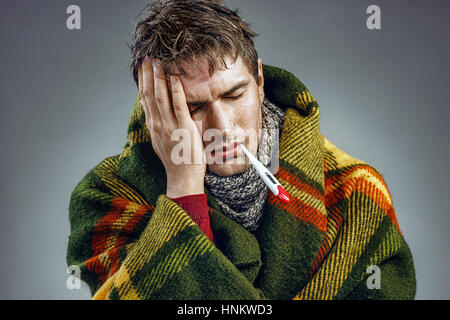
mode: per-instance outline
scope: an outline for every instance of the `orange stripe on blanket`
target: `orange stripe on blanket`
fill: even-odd
[[[372,183],[368,181],[362,180],[357,186],[358,191],[364,194],[380,207],[383,211],[391,220],[401,235],[401,232],[395,215],[395,211],[393,207],[380,190]]]
[[[84,262],[85,265],[88,270],[94,273],[99,277],[102,284],[106,281],[108,276],[107,271],[107,267],[99,260],[99,256],[98,255],[91,258]]]
[[[109,231],[114,224],[122,215],[128,205],[131,201],[118,197],[114,197],[111,201],[111,208],[104,217],[99,220],[94,229],[92,240],[92,248],[94,256],[103,253],[107,248],[107,243],[110,236]]]
[[[108,276],[109,277],[116,273],[119,268],[121,264],[121,262],[119,259],[119,251],[121,248],[121,246],[125,244],[125,239],[124,237],[122,238],[121,236],[121,239],[118,239],[119,245],[121,245],[113,249],[108,252],[108,255],[112,264],[111,269]]]
[[[322,243],[318,253],[313,262],[309,272],[310,280],[312,278],[324,260],[330,249],[330,243],[334,240],[330,238],[331,234],[327,232]],[[332,235],[335,237],[339,231],[343,220],[341,213],[335,205],[331,207],[327,207],[327,213],[328,211],[327,220],[328,224],[333,223],[335,224],[336,233]],[[327,230],[331,227],[327,226]]]
[[[326,204],[327,208],[333,206],[335,206],[340,200],[349,198],[357,182],[358,178],[354,177],[356,178],[351,178],[349,179],[343,184],[338,188],[326,188]],[[332,191],[330,193],[330,190],[334,190]]]
[[[323,169],[324,173],[327,173],[329,171],[330,167],[329,165],[328,167],[328,162],[326,158],[324,156],[323,159]]]
[[[279,177],[283,179],[300,190],[301,190],[309,194],[317,199],[322,201],[324,200],[324,196],[322,195],[320,191],[315,188],[304,182],[296,176],[287,171],[281,167],[280,168],[276,175],[274,175],[278,178]]]
[[[119,197],[114,197],[111,201],[111,207],[107,214],[98,221],[94,229],[92,240],[92,248],[94,257],[89,260],[86,265],[88,269],[97,274],[103,283],[106,279],[117,271],[120,266],[119,255],[119,251],[122,246],[126,244],[126,237],[125,233],[130,233],[137,224],[151,209],[151,207],[143,206],[123,198]],[[119,223],[121,218],[132,212],[132,216],[126,218],[120,232],[115,231],[112,235],[114,229],[117,229],[116,223]],[[106,254],[109,259],[100,259],[100,254]],[[134,209],[129,213],[131,207]],[[113,241],[113,248],[111,248],[112,244]]]
[[[386,191],[389,194],[389,190],[382,176],[376,171],[372,167],[365,165],[358,165],[346,170],[340,169],[344,171],[337,175],[333,175],[325,174],[325,189],[330,190],[337,187],[333,186],[337,183],[335,182],[340,182],[345,181],[347,176],[351,175],[357,171],[367,172],[371,176],[377,180]]]
[[[356,186],[356,190],[364,194],[380,207],[386,214],[389,210],[391,206],[387,199],[386,198],[382,193],[374,184],[370,182],[365,180],[361,180]]]
[[[312,265],[308,272],[309,272],[309,274],[310,280],[314,275],[314,274],[318,269],[320,265],[323,261],[325,256],[328,252],[330,248],[328,244],[328,243],[327,239],[324,239],[320,248],[318,254],[313,261]]]
[[[99,220],[95,226],[92,238],[92,245],[93,257],[85,263],[86,267],[100,278],[101,283],[105,282],[108,276],[108,266],[103,263],[100,259],[100,255],[106,251],[110,237],[109,231],[116,221],[119,220],[130,201],[119,197],[114,197],[111,201],[111,208],[104,217]]]
[[[128,218],[123,227],[123,230],[127,232],[132,232],[135,227],[149,211],[155,211],[149,207],[141,205],[139,205],[134,207],[133,212],[133,216],[129,218]]]
[[[396,227],[402,237],[403,237],[403,235],[401,231],[396,217],[395,210],[393,206],[390,206],[392,207],[388,210],[387,215],[392,221],[393,223]]]
[[[326,227],[327,221],[326,217],[320,211],[313,207],[296,198],[291,196],[291,201],[287,204],[280,201],[273,193],[269,192],[268,199],[269,203],[273,204],[281,209],[290,213],[295,216],[299,219],[314,225],[322,232],[326,232]]]

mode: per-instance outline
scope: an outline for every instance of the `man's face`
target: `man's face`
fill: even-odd
[[[187,65],[183,66],[186,71],[186,75],[180,77],[183,85],[191,116],[196,123],[202,135],[207,156],[209,171],[221,176],[228,176],[245,171],[250,165],[243,151],[236,143],[243,143],[253,155],[257,153],[262,124],[261,105],[264,98],[262,62],[258,59],[258,70],[259,86],[240,56],[233,62],[228,56],[225,60],[228,68],[219,68],[211,77],[209,75],[206,62],[198,63],[197,67]]]

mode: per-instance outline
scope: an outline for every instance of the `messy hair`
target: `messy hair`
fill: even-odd
[[[223,1],[219,0],[158,0],[144,7],[139,16],[139,20],[136,24],[132,36],[132,42],[130,46],[132,54],[132,62],[129,68],[137,85],[138,83],[138,69],[144,57],[149,56],[160,60],[165,72],[170,73],[176,66],[178,74],[186,75],[181,62],[196,63],[199,58],[206,59],[210,76],[220,67],[227,66],[224,60],[225,56],[230,56],[234,62],[240,56],[248,69],[258,84],[258,58],[253,39],[257,34],[238,16],[238,10],[234,11],[222,5]]]

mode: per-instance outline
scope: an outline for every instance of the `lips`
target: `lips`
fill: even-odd
[[[211,156],[216,157],[221,157],[224,159],[237,156],[239,142],[234,142],[234,143],[228,144],[228,145],[217,148],[211,152]]]

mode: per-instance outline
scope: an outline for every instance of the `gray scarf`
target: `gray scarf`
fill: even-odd
[[[225,214],[251,232],[253,232],[257,229],[259,221],[262,215],[262,211],[268,192],[268,188],[258,174],[252,165],[247,170],[241,173],[230,176],[219,176],[207,170],[205,177],[205,185],[214,197]],[[262,118],[262,132],[256,158],[267,168],[271,164],[272,157],[277,157],[278,145],[285,113],[278,107],[265,98],[261,104]]]

